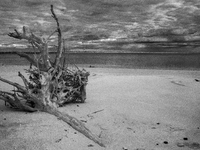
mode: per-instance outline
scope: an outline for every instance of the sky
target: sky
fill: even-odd
[[[55,28],[55,23],[50,14],[50,4],[54,5],[55,12],[58,16],[65,39],[69,41],[71,46],[78,47],[85,44],[86,49],[90,44],[89,48],[102,48],[102,41],[106,47],[106,48],[111,49],[118,47],[119,48],[131,49],[134,47],[140,48],[146,46],[143,44],[135,44],[134,41],[150,42],[148,41],[171,42],[198,41],[200,38],[199,34],[200,22],[200,0],[121,0],[0,0],[0,18],[1,16],[0,42],[2,46],[13,44],[24,44],[24,41],[16,41],[8,37],[7,34],[15,29],[21,30],[24,25],[31,31],[41,36],[47,37]],[[56,41],[56,36],[54,36],[51,41]]]

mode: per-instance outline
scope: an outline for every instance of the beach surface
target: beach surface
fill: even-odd
[[[106,148],[101,147],[78,132],[65,123],[54,116],[43,112],[29,113],[11,109],[5,106],[3,101],[0,101],[0,150],[105,150],[181,150],[200,149],[200,71],[184,70],[167,70],[145,69],[102,68],[86,68],[90,73],[87,89],[87,98],[85,103],[81,104],[69,104],[59,109],[60,111],[65,112],[81,120],[92,132],[100,137],[105,144]],[[19,66],[5,65],[0,67],[0,76],[15,82],[22,83],[21,79],[17,75],[18,71],[25,73],[26,66]],[[14,90],[11,86],[1,83],[0,90]]]

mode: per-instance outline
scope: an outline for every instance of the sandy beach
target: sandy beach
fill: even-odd
[[[0,150],[105,150],[181,150],[200,149],[200,91],[200,71],[184,70],[127,69],[119,68],[85,68],[90,72],[89,81],[87,87],[87,98],[85,103],[81,104],[70,104],[58,109],[80,119],[90,130],[101,138],[106,145],[106,148],[102,148],[54,116],[43,112],[29,113],[15,110],[5,107],[4,102],[0,100]],[[26,66],[9,66],[0,66],[0,76],[15,82],[22,83],[19,77],[17,77],[17,72],[20,71],[23,73]],[[1,82],[0,90],[8,90],[13,88]]]

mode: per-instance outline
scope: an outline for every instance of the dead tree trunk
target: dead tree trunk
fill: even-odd
[[[37,58],[33,58],[26,54],[27,53],[17,52],[19,56],[24,58],[34,66],[26,70],[29,75],[29,79],[26,79],[19,71],[18,75],[22,80],[25,86],[23,86],[0,77],[0,81],[4,82],[11,85],[17,89],[12,92],[0,91],[0,99],[5,101],[7,103],[13,108],[19,109],[32,112],[37,111],[43,111],[54,115],[62,120],[67,123],[76,130],[77,130],[93,141],[100,145],[104,147],[104,145],[98,137],[91,133],[91,131],[85,127],[83,123],[77,119],[67,114],[60,112],[57,108],[63,105],[68,102],[84,102],[86,98],[86,93],[85,89],[88,79],[89,74],[85,69],[81,70],[78,68],[74,71],[69,69],[65,67],[65,63],[63,54],[64,46],[62,37],[62,33],[60,27],[57,16],[55,14],[53,9],[53,5],[51,5],[51,10],[52,16],[56,22],[58,28],[53,33],[57,32],[58,36],[58,45],[55,60],[53,61],[50,59],[48,47],[48,41],[50,37],[47,39],[43,39],[39,37],[32,33],[28,34],[25,27],[23,27],[23,32],[21,33],[17,30],[13,33],[8,34],[9,36],[14,38],[26,40],[32,45],[35,50],[38,50],[39,54]]]

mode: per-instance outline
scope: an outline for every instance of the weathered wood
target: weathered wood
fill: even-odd
[[[17,88],[22,91],[26,91],[26,88],[25,88],[19,84],[17,83],[15,83],[3,78],[0,76],[0,81],[4,82],[13,86]]]
[[[62,34],[60,27],[60,25],[57,17],[54,12],[53,5],[51,5],[51,10],[52,16],[55,20],[57,25],[58,41],[58,47],[55,60],[54,65],[55,63],[55,68],[59,68],[58,67],[60,64],[61,59],[63,51],[63,47]]]
[[[39,65],[38,64],[38,62],[25,53],[21,52],[14,52],[21,57],[25,58],[28,62],[35,66]]]
[[[25,104],[25,99],[23,102],[16,93],[11,93],[3,91],[0,91],[0,100],[2,100],[6,102],[10,105],[10,107],[17,109],[24,110],[22,111],[34,112],[38,110],[35,108],[33,108]]]
[[[28,54],[20,52],[16,53],[30,62],[35,67],[31,67],[25,71],[29,74],[29,79],[27,79],[18,71],[18,76],[23,80],[24,86],[21,85],[0,77],[0,81],[4,82],[13,86],[16,88],[12,93],[4,91],[0,91],[0,99],[10,104],[10,107],[26,111],[34,112],[35,111],[43,111],[54,115],[65,122],[78,131],[101,146],[105,147],[100,138],[92,133],[82,122],[68,114],[59,111],[57,107],[62,106],[66,103],[71,102],[85,102],[86,96],[86,87],[88,80],[89,73],[85,69],[81,70],[76,66],[76,70],[70,70],[67,68],[65,68],[65,64],[66,58],[63,58],[64,45],[64,41],[62,38],[62,34],[57,16],[55,14],[53,9],[53,5],[51,5],[51,10],[52,16],[56,22],[57,26],[58,40],[58,47],[55,58],[54,63],[51,62],[49,54],[48,46],[48,42],[51,35],[46,39],[43,39],[39,37],[32,33],[29,35],[24,26],[22,34],[16,30],[12,33],[7,34],[14,38],[27,40],[33,47],[39,50],[39,58],[31,58]]]
[[[20,52],[16,52],[16,54],[18,54],[20,56],[25,58],[31,63],[35,66],[39,67],[39,69],[43,70],[47,70],[51,67],[52,67],[51,63],[49,59],[49,54],[47,41],[39,37],[32,33],[30,34],[29,35],[26,31],[26,29],[23,25],[23,33],[21,33],[17,30],[15,28],[15,32],[9,33],[8,36],[18,39],[23,39],[28,41],[33,47],[34,48],[36,47],[40,52],[42,57],[41,58],[43,63],[42,64],[39,62],[31,58],[31,57],[24,53]],[[39,66],[36,65],[40,64],[39,65]]]
[[[95,135],[87,128],[86,128],[84,124],[76,118],[71,116],[66,113],[61,112],[57,109],[52,109],[52,107],[46,107],[46,111],[51,114],[52,114],[59,118],[58,119],[62,120],[68,124],[73,128],[81,133],[99,145],[103,147],[105,147],[104,143],[103,143],[99,137]]]

